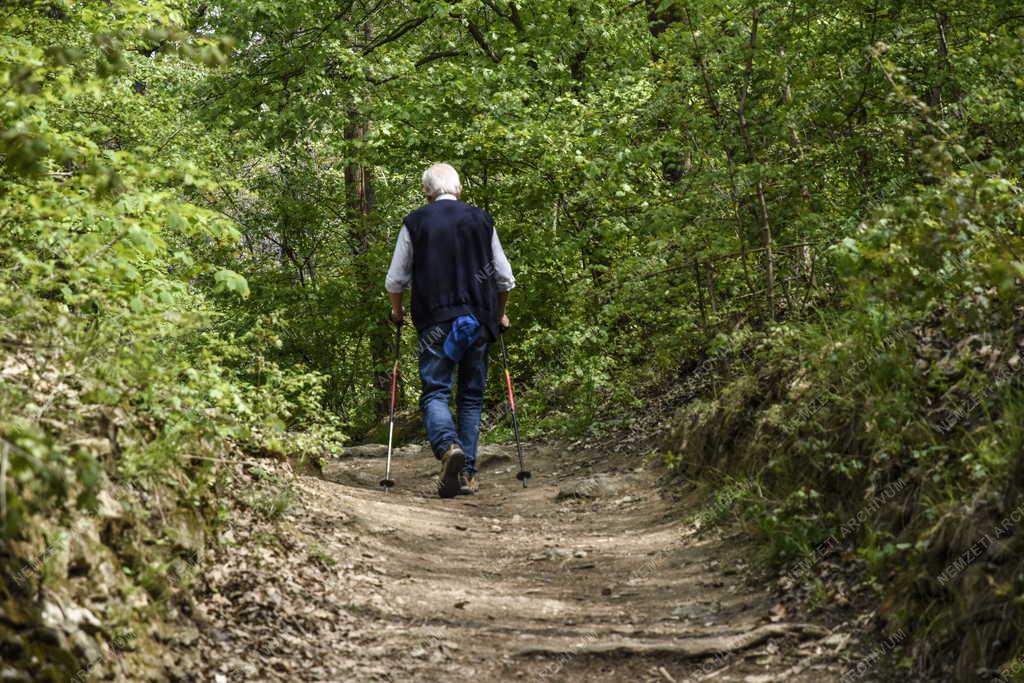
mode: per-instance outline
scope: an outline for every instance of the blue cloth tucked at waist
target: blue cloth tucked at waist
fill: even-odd
[[[453,319],[452,327],[443,344],[443,349],[446,356],[455,362],[459,362],[464,354],[479,338],[481,331],[481,325],[478,319],[472,315],[466,315]]]

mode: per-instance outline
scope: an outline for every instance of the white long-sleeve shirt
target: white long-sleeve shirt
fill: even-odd
[[[403,225],[399,233],[389,270],[387,274],[385,285],[386,289],[389,293],[400,293],[411,286],[413,265],[413,247],[407,227]],[[515,287],[515,279],[509,262],[504,252],[496,230],[492,237],[492,249],[493,269],[498,291],[509,291]],[[438,197],[435,201],[448,200],[456,200],[455,196],[446,194]]]

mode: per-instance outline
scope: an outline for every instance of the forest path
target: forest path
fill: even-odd
[[[296,475],[293,502],[271,535],[256,524],[232,530],[234,547],[208,576],[193,618],[200,626],[194,638],[185,640],[180,675],[204,680],[417,681],[701,681],[837,681],[845,668],[832,651],[838,637],[819,625],[797,623],[754,576],[750,548],[736,539],[705,534],[660,497],[653,468],[624,453],[614,457],[541,448],[526,451],[535,478],[525,490],[515,478],[514,447],[487,447],[481,455],[482,489],[478,495],[441,501],[432,491],[437,462],[424,451],[395,459],[396,488],[387,496],[378,487],[383,461],[357,458],[332,462],[322,477]]]

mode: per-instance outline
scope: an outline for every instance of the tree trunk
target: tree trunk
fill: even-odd
[[[955,107],[955,114],[961,121],[965,120],[962,105],[962,93],[959,87],[952,78],[949,56],[949,46],[948,35],[950,28],[950,18],[948,13],[944,11],[937,11],[934,16],[938,38],[937,51],[940,74],[930,87],[928,101],[930,105],[940,110],[943,108],[943,91],[947,89]]]
[[[360,162],[354,161],[346,165],[344,173],[349,216],[353,226],[353,254],[357,269],[358,287],[369,297],[380,297],[380,316],[376,315],[376,305],[371,316],[373,323],[369,330],[369,340],[374,386],[377,391],[374,404],[378,416],[388,415],[389,409],[390,374],[392,359],[388,358],[391,329],[386,317],[382,291],[381,274],[373,270],[367,257],[370,247],[376,200],[372,180],[372,169]],[[345,137],[349,141],[356,141],[366,137],[372,125],[354,106],[349,109]],[[367,43],[373,40],[373,26],[368,21],[363,28]]]
[[[768,316],[770,320],[775,320],[775,281],[772,230],[768,210],[765,191],[763,182],[759,175],[756,185],[757,204],[756,213],[760,226],[765,267],[765,279]],[[750,92],[754,53],[757,47],[757,41],[760,11],[756,6],[752,12],[751,36],[741,89],[738,98],[737,117],[739,128],[749,162],[757,164],[757,157],[746,116],[746,108]]]
[[[747,243],[743,233],[742,203],[739,196],[736,180],[735,148],[728,141],[733,135],[733,131],[729,130],[721,111],[721,107],[713,88],[702,49],[688,8],[684,8],[684,16],[691,33],[695,52],[693,57],[702,79],[705,104],[710,112],[723,142],[724,153],[726,157],[730,187],[730,195],[736,217],[735,232],[740,253],[743,277],[748,291],[755,292],[749,272]]]

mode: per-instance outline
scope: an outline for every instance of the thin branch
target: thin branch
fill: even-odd
[[[501,58],[494,50],[478,26],[462,14],[450,14],[451,17],[458,20],[464,21],[467,28],[471,35],[487,56],[495,63],[500,63]]]
[[[518,33],[525,33],[525,26],[519,13],[518,8],[514,2],[510,2],[508,10],[502,10],[495,0],[482,0],[484,4],[491,8],[496,14],[512,23]]]
[[[462,50],[452,50],[448,51],[442,51],[430,53],[422,57],[414,63],[417,68],[418,68],[438,60],[447,58],[467,55],[468,53]]]
[[[384,45],[397,40],[418,27],[427,21],[428,17],[419,17],[408,21],[403,24],[390,33],[383,36],[369,43],[363,50],[363,56],[368,55]]]
[[[467,51],[453,50],[451,51],[440,51],[426,54],[415,62],[415,68],[420,68],[436,61],[449,58],[469,55]],[[382,78],[367,77],[367,81],[376,86],[380,86],[399,79],[409,74],[396,74]]]
[[[646,280],[658,276],[692,268],[694,263],[711,264],[719,261],[744,258],[749,255],[767,251],[766,247],[749,249],[745,252],[735,252],[707,257],[690,259],[679,264],[643,275],[639,280]],[[826,247],[838,244],[838,241],[820,240],[816,241],[806,241],[779,246],[773,245],[773,251],[781,252],[808,247],[815,247],[822,245]]]
[[[482,0],[482,2],[493,10],[497,14],[502,18],[509,19],[509,15],[503,10],[500,7],[494,0]]]
[[[517,4],[514,2],[510,2],[509,5],[510,19],[519,32],[525,32],[525,25],[520,14]]]
[[[162,142],[158,145],[152,157],[158,157],[163,151],[184,129],[187,124],[183,123],[171,134]]]

